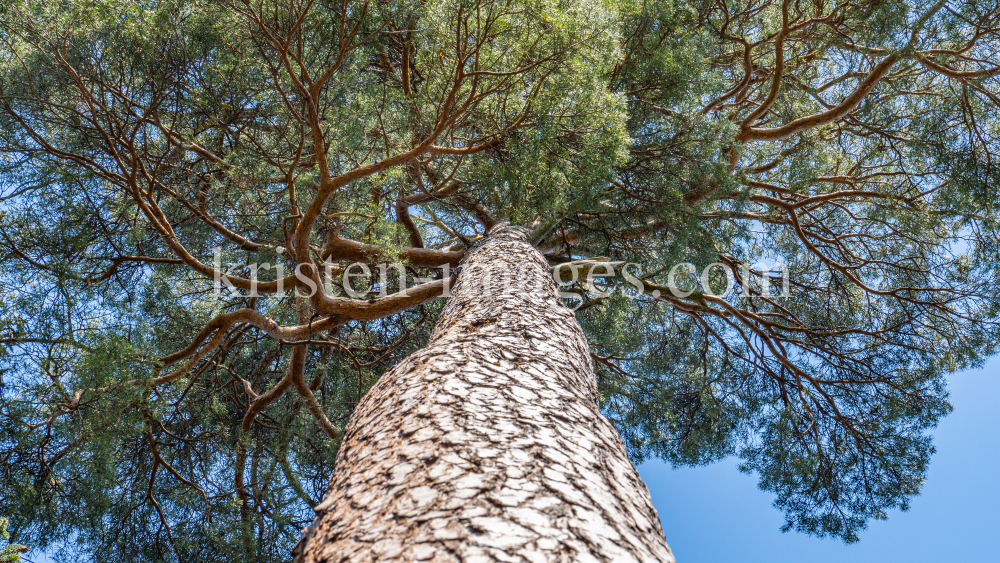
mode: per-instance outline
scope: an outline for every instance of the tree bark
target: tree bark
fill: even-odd
[[[596,382],[586,339],[572,312],[559,302],[546,260],[528,243],[525,230],[500,224],[465,258],[450,300],[428,344],[384,375],[360,403],[345,433],[327,497],[316,509],[317,517],[296,546],[296,561],[311,563],[507,561],[528,562],[674,562],[650,497],[614,428],[599,412]]]

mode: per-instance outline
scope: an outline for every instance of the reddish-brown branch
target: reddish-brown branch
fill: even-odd
[[[358,242],[332,234],[328,239],[322,253],[322,258],[326,260],[346,260],[370,262],[385,259],[385,250],[379,246]],[[452,267],[457,266],[465,255],[465,251],[450,251],[411,247],[407,247],[399,251],[397,258],[408,261],[412,266],[436,268],[446,264]]]
[[[823,125],[837,120],[845,116],[855,109],[868,94],[891,69],[898,60],[897,55],[889,55],[880,61],[859,85],[856,90],[836,106],[829,110],[812,115],[796,119],[782,126],[771,128],[758,128],[748,127],[739,133],[735,139],[745,142],[766,140],[770,141],[782,139],[798,132]]]

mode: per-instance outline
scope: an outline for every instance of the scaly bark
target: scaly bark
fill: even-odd
[[[528,243],[524,229],[500,225],[467,257],[448,303],[428,345],[385,374],[358,406],[344,437],[326,500],[316,507],[317,517],[296,548],[296,560],[310,563],[452,561],[583,562],[674,562],[647,490],[628,457],[620,437],[599,411],[595,378],[586,339],[572,312],[559,302],[545,259]]]

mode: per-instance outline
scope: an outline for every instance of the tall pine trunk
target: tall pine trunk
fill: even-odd
[[[613,426],[599,413],[596,383],[587,342],[572,312],[559,302],[548,265],[517,227],[499,226],[469,254],[429,344],[386,373],[360,403],[346,431],[326,500],[317,507],[317,518],[296,547],[296,560],[308,562],[433,561],[616,562],[670,562],[674,561],[648,493]]]

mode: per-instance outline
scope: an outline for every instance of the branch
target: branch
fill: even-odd
[[[331,233],[323,250],[321,258],[329,260],[376,261],[384,257],[384,247],[359,242],[344,238],[332,232]],[[438,268],[446,264],[453,267],[458,265],[465,256],[465,251],[450,251],[411,247],[400,249],[398,258],[406,260],[413,266],[420,267]]]
[[[747,127],[737,135],[736,140],[744,142],[765,140],[770,141],[782,139],[804,130],[817,127],[837,120],[845,116],[855,109],[864,98],[889,71],[900,58],[896,55],[889,55],[879,62],[857,89],[842,102],[829,110],[809,116],[796,119],[782,126],[774,128],[759,128]]]

